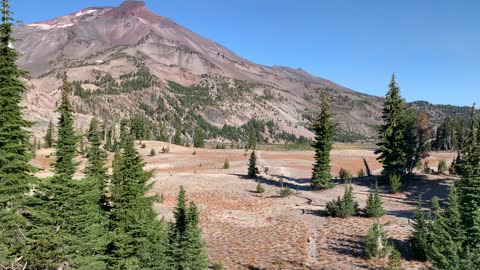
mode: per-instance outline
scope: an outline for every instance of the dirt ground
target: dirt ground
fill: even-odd
[[[257,181],[262,183],[266,190],[263,194],[255,193],[257,182],[245,177],[249,155],[243,150],[216,150],[185,148],[164,143],[146,141],[146,148],[138,149],[146,161],[146,169],[155,171],[151,193],[164,194],[165,202],[154,205],[160,216],[170,221],[180,184],[186,189],[188,198],[196,203],[200,209],[202,230],[211,261],[223,263],[225,269],[383,269],[385,262],[364,259],[362,248],[363,237],[375,220],[362,217],[344,219],[327,217],[323,214],[325,203],[343,194],[345,185],[337,179],[338,185],[330,190],[312,192],[308,187],[313,159],[313,151],[257,151],[258,164],[261,174]],[[419,174],[416,178],[405,185],[400,194],[388,194],[386,186],[380,186],[385,207],[389,213],[380,219],[390,239],[404,255],[403,269],[424,269],[424,263],[411,259],[407,241],[410,234],[412,212],[419,194],[428,199],[434,196],[445,197],[452,178],[447,176]],[[372,151],[367,149],[350,149],[343,147],[332,151],[331,156],[332,175],[336,176],[342,167],[354,174],[364,166],[363,157],[367,162],[375,175],[382,170]],[[352,179],[355,196],[363,208],[370,186],[375,183],[374,177]],[[51,150],[43,149],[38,152],[33,164],[42,169],[36,175],[45,177],[51,175],[50,164],[52,160]],[[432,153],[428,164],[434,170],[440,160],[446,160],[449,165],[455,153]],[[295,190],[295,194],[286,198],[279,197],[280,177],[286,185]],[[81,166],[77,177],[81,177],[85,161],[80,157]],[[170,152],[165,154],[160,153],[163,146],[170,148]],[[229,160],[230,169],[223,169],[224,160]],[[152,148],[158,153],[154,157],[148,156]],[[269,174],[263,173],[266,166]]]

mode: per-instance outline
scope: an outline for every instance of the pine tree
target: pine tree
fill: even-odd
[[[44,138],[45,142],[45,147],[48,148],[52,148],[53,146],[53,129],[54,129],[52,121],[50,121],[48,125],[48,127]]]
[[[60,116],[58,123],[59,140],[56,146],[56,160],[53,166],[56,172],[52,178],[42,182],[37,193],[29,201],[31,206],[39,211],[32,213],[32,227],[27,235],[30,239],[30,252],[26,255],[29,259],[31,269],[46,269],[64,267],[71,267],[77,269],[104,269],[105,265],[103,255],[108,237],[106,230],[107,221],[98,203],[102,195],[102,186],[96,178],[88,178],[80,180],[73,179],[77,164],[74,160],[76,153],[76,139],[73,127],[73,109],[68,99],[68,86],[66,72],[64,72],[61,90],[61,104],[59,108]]]
[[[402,175],[407,172],[417,154],[414,149],[416,145],[414,135],[415,127],[411,130],[416,124],[411,113],[406,113],[405,103],[400,94],[400,90],[395,80],[395,75],[392,76],[382,114],[383,123],[380,127],[379,132],[379,138],[378,149],[374,152],[381,155],[377,159],[382,162],[385,175],[398,174]]]
[[[480,177],[470,177],[461,179],[459,183],[460,201],[460,210],[462,218],[462,223],[465,230],[466,236],[466,245],[472,248],[476,247],[480,247],[480,235],[477,235],[476,233],[478,229],[475,219],[477,212],[480,208]]]
[[[24,119],[20,103],[24,92],[26,88],[20,79],[26,76],[26,72],[19,69],[15,64],[19,54],[9,45],[14,44],[11,13],[8,0],[1,0],[0,46],[0,222],[1,226],[0,233],[0,265],[15,267],[19,264],[24,264],[21,250],[25,244],[24,232],[27,221],[22,214],[24,195],[29,189],[29,182],[34,179],[28,175],[31,170],[29,163],[31,156],[28,152],[28,146],[30,138],[30,134],[27,130],[31,127],[31,123]]]
[[[101,147],[101,139],[98,120],[95,118],[93,118],[90,123],[88,134],[88,139],[90,146],[88,152],[88,163],[85,170],[86,175],[90,177],[95,177],[99,179],[103,183],[105,183],[107,178],[107,168],[105,167],[107,155],[105,151]]]
[[[201,148],[205,146],[205,135],[203,129],[199,128],[196,128],[195,131],[193,140],[194,144],[194,147],[199,148]]]
[[[463,255],[462,248],[465,234],[463,228],[460,211],[459,198],[456,187],[452,185],[449,192],[447,208],[443,214],[437,216],[431,227],[430,240],[426,254],[433,266],[437,269],[462,269],[462,259]]]
[[[331,181],[330,168],[330,153],[333,143],[333,137],[335,133],[335,125],[331,118],[331,116],[326,96],[322,98],[321,112],[313,123],[313,127],[315,135],[315,141],[313,145],[315,149],[315,163],[313,167],[311,182],[311,186],[314,190],[330,188],[335,184]]]
[[[115,159],[113,163],[113,172],[110,191],[111,193],[111,202],[112,207],[110,213],[111,229],[114,233],[114,237],[108,247],[108,269],[165,269],[167,265],[167,261],[165,253],[166,239],[165,227],[163,222],[157,220],[152,204],[157,198],[144,196],[153,184],[147,184],[153,173],[143,171],[144,163],[141,157],[134,147],[134,142],[130,135],[124,135],[123,150],[115,155]]]
[[[258,173],[258,169],[256,165],[257,158],[255,152],[256,151],[252,151],[249,161],[248,170],[248,176],[251,178],[256,178]]]
[[[172,268],[180,270],[195,269],[206,269],[208,266],[208,257],[205,249],[205,245],[201,237],[201,232],[198,223],[198,209],[192,202],[189,207],[187,206],[186,193],[183,187],[181,185],[178,197],[177,205],[174,210],[174,217],[175,221],[172,225],[169,240],[170,244],[169,253],[172,263]]]
[[[173,138],[172,143],[176,145],[183,145],[182,135],[181,128],[179,127],[177,127],[175,134]]]
[[[378,258],[385,257],[387,254],[388,244],[386,236],[381,225],[376,221],[369,230],[365,238],[364,248],[365,250],[365,254],[367,258]]]
[[[346,185],[343,197],[338,197],[337,200],[332,200],[326,204],[326,211],[328,215],[335,217],[347,218],[348,217],[357,215],[358,211],[358,204],[355,200],[353,193],[353,188],[350,184]]]
[[[426,260],[426,254],[429,243],[429,237],[430,231],[429,224],[422,209],[423,203],[420,195],[417,206],[414,212],[414,216],[413,231],[412,236],[410,240],[412,242],[412,246],[416,257],[419,259]]]
[[[65,69],[62,76],[61,97],[61,103],[58,110],[60,114],[58,125],[57,145],[55,154],[56,156],[56,160],[54,164],[55,178],[62,180],[67,180],[72,178],[75,172],[77,163],[73,160],[76,154],[76,144],[78,140],[77,136],[75,135],[73,115],[74,111],[68,97],[69,87],[66,69]]]
[[[383,206],[382,200],[379,194],[378,183],[376,183],[374,189],[370,191],[369,195],[367,199],[367,204],[365,210],[365,214],[369,217],[373,217],[377,218],[382,216],[386,214],[386,212]]]
[[[471,110],[470,120],[469,131],[465,144],[464,149],[462,149],[462,154],[460,160],[457,160],[456,165],[456,171],[459,175],[463,177],[480,176],[480,140],[478,124],[479,122],[477,119],[476,114],[475,103]]]
[[[248,140],[247,149],[255,150],[257,145],[257,133],[254,125],[250,125],[249,130],[249,135]]]

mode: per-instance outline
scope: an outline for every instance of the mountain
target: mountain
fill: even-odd
[[[26,115],[37,124],[34,130],[39,134],[45,131],[48,121],[55,118],[59,83],[58,73],[65,65],[72,85],[72,95],[80,129],[85,127],[87,122],[94,115],[98,116],[114,129],[118,129],[121,119],[125,117],[140,117],[153,135],[164,137],[172,136],[176,128],[181,127],[185,138],[190,140],[197,126],[207,132],[207,138],[245,141],[245,134],[254,127],[261,141],[273,143],[298,140],[299,136],[312,137],[308,123],[319,107],[320,99],[323,94],[328,94],[338,126],[338,140],[374,139],[376,134],[376,127],[380,122],[380,112],[383,102],[382,98],[356,92],[325,79],[313,76],[303,70],[277,66],[272,67],[256,64],[239,56],[221,45],[205,38],[168,19],[151,12],[142,1],[127,0],[118,7],[92,7],[61,17],[42,22],[20,25],[15,28],[15,35],[18,40],[13,46],[23,54],[18,64],[32,74],[28,84],[29,89],[25,95]],[[446,113],[433,106],[430,113],[439,119]]]

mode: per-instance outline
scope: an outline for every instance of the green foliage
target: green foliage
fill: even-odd
[[[123,145],[123,150],[116,153],[113,165],[113,172],[110,191],[111,195],[111,203],[112,207],[110,213],[111,229],[114,234],[108,249],[108,267],[112,269],[164,269],[167,267],[166,248],[166,229],[164,223],[157,220],[152,204],[158,197],[145,197],[152,184],[147,185],[147,181],[151,178],[153,172],[146,172],[143,170],[144,164],[141,157],[134,147],[133,139],[129,135],[125,135]]]
[[[45,147],[48,148],[52,148],[53,146],[53,135],[54,129],[52,121],[50,121],[48,125],[48,126],[44,139],[45,143]]]
[[[371,188],[369,195],[367,199],[366,207],[364,211],[367,217],[373,217],[377,218],[382,216],[386,214],[386,212],[384,208],[383,207],[383,203],[381,198],[379,194],[378,183],[376,183],[374,189],[372,190]]]
[[[255,152],[256,151],[252,151],[251,155],[250,156],[248,167],[248,177],[252,178],[256,178],[259,172],[257,166],[257,158]]]
[[[329,216],[338,217],[344,218],[357,215],[358,211],[358,204],[355,200],[353,193],[353,187],[350,185],[345,185],[345,191],[343,197],[339,197],[335,200],[328,202],[326,206],[326,212]]]
[[[357,177],[360,178],[362,178],[366,176],[364,171],[365,170],[361,169],[357,172]]]
[[[387,270],[402,270],[401,253],[396,249],[392,246],[391,247],[390,252],[391,252],[387,266]]]
[[[27,90],[21,79],[27,75],[25,71],[20,70],[15,64],[20,54],[8,45],[14,44],[12,19],[8,0],[2,0],[1,4],[0,45],[0,222],[1,226],[0,233],[0,265],[7,265],[24,264],[21,251],[25,243],[25,238],[21,235],[28,221],[21,214],[23,207],[24,195],[29,189],[29,183],[33,180],[29,173],[32,169],[29,163],[32,154],[28,152],[28,146],[30,139],[30,131],[31,123],[23,117],[21,102],[23,93]]]
[[[388,177],[389,185],[391,194],[395,194],[399,192],[401,187],[401,177],[397,174],[393,174]]]
[[[73,125],[73,108],[69,100],[68,95],[69,90],[68,87],[68,80],[66,71],[64,71],[62,77],[63,82],[61,88],[61,102],[58,110],[60,114],[58,125],[57,145],[55,154],[56,156],[56,160],[54,164],[55,177],[59,179],[71,179],[75,173],[76,167],[76,163],[74,160],[76,153],[76,145],[78,138],[76,137]]]
[[[181,270],[194,269],[202,270],[207,268],[209,263],[204,241],[202,240],[198,217],[198,210],[194,203],[191,203],[187,206],[185,191],[181,186],[177,204],[174,210],[174,214],[175,222],[172,226],[169,239],[170,246],[168,251],[171,259],[172,259],[172,268]]]
[[[438,173],[443,174],[447,172],[448,170],[448,166],[445,160],[441,160],[438,165]]]
[[[321,112],[313,123],[313,128],[315,135],[315,141],[313,145],[315,149],[315,163],[313,167],[311,182],[311,186],[314,190],[331,188],[334,184],[331,180],[330,169],[330,152],[332,148],[333,141],[333,137],[335,133],[335,125],[331,118],[331,117],[326,96],[324,96],[322,101]]]
[[[264,193],[265,191],[264,187],[263,186],[259,181],[256,188],[256,192],[259,193]]]
[[[43,269],[58,268],[64,265],[69,265],[76,269],[105,269],[104,254],[109,237],[107,230],[107,220],[102,211],[99,204],[103,197],[103,182],[107,171],[103,168],[104,160],[93,155],[100,153],[95,147],[101,145],[97,137],[95,142],[96,129],[94,120],[90,136],[92,143],[92,149],[96,149],[96,152],[91,152],[87,169],[87,178],[80,180],[74,180],[73,176],[77,165],[74,160],[76,153],[76,140],[73,128],[73,111],[67,96],[66,81],[66,72],[63,77],[62,93],[58,126],[59,140],[56,147],[56,160],[53,166],[56,172],[52,178],[41,182],[35,195],[29,199],[29,206],[32,222],[27,235],[30,240],[28,247],[29,251],[27,256],[31,269]]]
[[[420,197],[416,208],[414,212],[413,232],[410,240],[412,244],[412,246],[415,256],[419,259],[426,260],[426,251],[429,244],[429,240],[430,226],[428,222],[422,209],[423,204],[421,197]]]
[[[250,149],[255,150],[256,149],[257,141],[257,135],[258,137],[256,130],[255,132],[254,126],[250,126],[249,131],[249,135],[248,140],[247,149]]]
[[[462,259],[463,255],[462,248],[462,244],[464,240],[465,233],[463,230],[462,222],[461,218],[458,192],[455,186],[451,186],[448,198],[448,204],[445,212],[440,214],[437,209],[437,214],[435,214],[435,220],[432,224],[431,228],[430,239],[428,247],[425,251],[426,255],[431,262],[435,269],[462,269]]]
[[[199,128],[196,128],[195,131],[193,139],[194,147],[199,148],[203,148],[205,145],[205,135],[203,129]]]
[[[395,80],[395,76],[393,74],[389,86],[389,90],[387,94],[382,115],[383,123],[379,130],[379,138],[378,149],[374,152],[381,155],[377,159],[382,162],[385,175],[396,174],[402,175],[405,173],[411,173],[416,164],[419,159],[419,151],[417,143],[416,130],[416,114],[411,110],[406,109],[404,100],[400,97],[400,90]]]
[[[222,263],[220,262],[217,262],[213,263],[213,269],[216,270],[222,270],[224,267]]]
[[[351,173],[345,169],[343,168],[341,168],[339,172],[339,175],[340,179],[345,181],[346,182],[350,181],[352,178],[353,177]]]
[[[468,135],[466,137],[462,151],[459,155],[456,161],[456,165],[455,170],[460,176],[469,178],[471,177],[480,176],[480,144],[479,125],[480,121],[476,117],[475,103],[471,111],[470,122],[468,131]]]
[[[90,177],[95,177],[106,184],[107,180],[107,168],[105,167],[107,155],[105,151],[101,147],[101,136],[99,128],[99,123],[97,119],[93,118],[90,123],[88,134],[88,139],[90,147],[88,151],[88,163],[85,170],[86,175]]]
[[[369,230],[365,238],[364,247],[365,254],[367,258],[382,258],[387,256],[388,251],[389,247],[385,233],[381,225],[376,221]]]
[[[181,129],[182,128],[178,127],[176,128],[176,132],[173,138],[172,143],[176,145],[181,145],[179,146],[183,145],[182,134]]]
[[[228,160],[225,160],[223,167],[223,169],[229,169],[230,168],[230,164]]]
[[[154,149],[151,149],[150,152],[149,156],[153,157],[154,155],[155,157],[156,153]]]

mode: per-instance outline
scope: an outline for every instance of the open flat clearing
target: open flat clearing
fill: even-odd
[[[244,150],[219,150],[186,148],[160,142],[146,141],[146,148],[137,146],[146,163],[146,169],[154,171],[152,194],[164,194],[164,202],[155,204],[160,216],[170,221],[180,185],[186,187],[188,199],[195,201],[200,209],[203,235],[207,243],[209,255],[213,262],[222,262],[226,269],[281,269],[330,269],[380,269],[386,262],[364,260],[362,240],[368,229],[375,220],[362,217],[356,217],[345,219],[326,217],[323,212],[326,202],[344,193],[344,184],[340,182],[336,187],[322,191],[310,192],[309,181],[313,159],[313,151],[257,151],[260,174],[259,180],[267,191],[261,195],[256,193],[256,180],[246,178],[248,155]],[[426,200],[437,194],[444,198],[452,178],[438,175],[419,175],[402,189],[402,193],[394,195],[388,194],[385,186],[381,186],[384,205],[389,214],[380,219],[388,235],[408,259],[402,263],[405,269],[421,269],[424,263],[411,260],[406,247],[411,228],[409,219],[421,192]],[[374,174],[378,174],[382,168],[372,150],[342,146],[332,151],[331,156],[332,175],[338,175],[340,168],[345,168],[355,175],[360,168],[364,168],[363,159],[365,158]],[[360,207],[364,207],[369,188],[374,182],[374,177],[353,180],[354,193]],[[38,150],[34,164],[42,169],[36,174],[43,177],[52,175],[48,165],[52,160],[51,149]],[[429,160],[430,168],[436,168],[439,161],[445,159],[449,165],[455,153],[433,153]],[[280,177],[284,179],[285,184],[297,192],[286,199],[279,196]],[[170,153],[161,154],[162,147],[170,147]],[[230,169],[223,169],[224,160],[229,160]],[[151,148],[158,153],[154,156],[149,156]],[[86,161],[81,158],[80,171]],[[263,173],[265,167],[269,167],[268,174]]]

